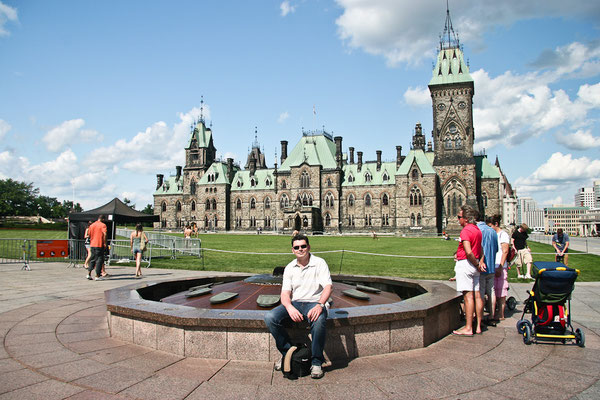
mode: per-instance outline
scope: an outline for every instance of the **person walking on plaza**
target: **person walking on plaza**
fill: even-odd
[[[141,223],[136,224],[136,229],[130,236],[130,242],[131,250],[133,254],[136,264],[136,277],[142,277],[141,266],[141,262],[143,250],[146,246],[148,242],[148,239],[143,231],[143,227]],[[141,244],[144,243],[144,246]]]
[[[482,318],[485,325],[492,326],[497,326],[493,320],[493,316],[496,304],[496,298],[494,288],[495,267],[496,259],[496,255],[498,251],[498,239],[496,231],[490,227],[483,221],[480,221],[476,223],[482,234],[482,242],[483,256],[480,260],[480,278],[479,282],[480,288],[480,295],[484,304],[487,305],[488,312],[488,316]],[[482,315],[485,313],[481,309]]]
[[[312,357],[311,364],[311,378],[316,379],[323,377],[322,365],[325,361],[323,353],[326,336],[326,323],[328,312],[328,300],[332,292],[332,282],[328,265],[323,259],[310,253],[309,238],[302,234],[297,234],[291,238],[292,251],[296,258],[284,268],[281,295],[281,304],[268,312],[265,318],[266,326],[273,337],[278,350],[283,356],[292,345],[290,338],[282,323],[285,319],[290,319],[297,324],[303,320],[310,324]],[[275,365],[276,370],[281,370],[281,358]]]
[[[528,226],[523,222],[513,234],[511,240],[511,244],[515,249],[517,254],[515,260],[519,279],[532,279],[531,272],[532,258],[531,253],[526,241],[528,237]],[[522,269],[525,264],[526,266],[526,275],[522,275]]]
[[[504,311],[508,289],[508,265],[507,260],[510,243],[510,239],[508,233],[500,228],[502,217],[498,213],[497,215],[492,216],[489,225],[496,231],[498,239],[498,246],[499,250],[496,255],[495,268],[494,288],[496,297],[497,306],[495,310],[493,319],[497,322],[505,319]]]
[[[570,242],[568,234],[564,233],[562,228],[559,228],[552,238],[552,244],[556,251],[555,261],[559,262],[559,257],[563,257],[564,259],[563,263],[568,267],[568,250]]]
[[[86,249],[86,257],[84,262],[84,266],[87,270],[89,267],[89,262],[91,258],[91,247],[90,242],[89,229],[92,223],[92,221],[88,221],[87,226],[84,233],[84,245]]]
[[[481,323],[483,308],[483,303],[479,290],[480,260],[483,255],[481,243],[482,243],[482,233],[475,224],[476,212],[473,208],[467,205],[461,206],[458,216],[459,224],[463,227],[459,237],[459,245],[455,257],[456,262],[455,267],[456,286],[458,291],[463,293],[464,307],[466,323],[463,328],[452,332],[452,334],[462,336],[471,336],[481,333]],[[475,311],[477,322],[475,328],[473,326],[473,315]]]
[[[104,255],[107,244],[107,228],[105,222],[104,224],[105,219],[104,215],[99,215],[98,220],[89,226],[89,230],[91,253],[90,265],[88,267],[88,273],[86,279],[92,280],[91,273],[95,266],[96,275],[95,280],[102,280],[102,268],[104,261]]]

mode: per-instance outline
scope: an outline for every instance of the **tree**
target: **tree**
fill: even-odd
[[[40,189],[38,189],[33,187],[33,183],[18,182],[9,178],[5,180],[0,180],[0,216],[29,216],[38,214],[38,210],[35,201]]]
[[[126,205],[135,210],[135,204],[130,204],[132,203],[131,200],[125,197],[124,196],[123,203]]]
[[[140,212],[150,215],[154,215],[154,209],[152,204],[147,204],[146,207]]]

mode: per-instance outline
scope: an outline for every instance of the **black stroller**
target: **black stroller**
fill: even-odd
[[[517,323],[517,331],[523,335],[524,344],[530,344],[534,341],[559,341],[563,343],[574,340],[578,346],[585,347],[585,336],[583,331],[578,328],[574,331],[571,322],[570,304],[571,294],[574,289],[574,283],[580,271],[568,267],[558,262],[535,262],[533,271],[535,278],[534,286],[529,292],[529,297],[524,303],[523,315]],[[527,313],[531,313],[531,322],[523,317]]]

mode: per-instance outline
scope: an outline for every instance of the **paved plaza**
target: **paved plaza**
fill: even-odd
[[[472,337],[449,336],[426,348],[385,355],[365,357],[330,366],[323,380],[304,378],[295,381],[284,380],[280,372],[273,371],[273,363],[214,359],[185,358],[109,338],[103,291],[135,282],[133,267],[109,267],[111,278],[103,281],[87,281],[81,268],[69,268],[63,263],[31,264],[31,271],[21,271],[21,264],[0,264],[0,334],[4,340],[0,352],[0,399],[238,399],[424,399],[437,398],[460,399],[600,399],[600,283],[577,283],[572,302],[573,326],[582,328],[586,336],[586,346],[542,344],[525,345],[515,328],[529,284],[512,284],[509,293],[520,301],[515,313],[497,326]],[[144,269],[146,282],[209,275],[203,271]]]

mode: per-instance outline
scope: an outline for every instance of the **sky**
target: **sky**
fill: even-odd
[[[97,207],[116,197],[130,199],[139,210],[152,203],[157,174],[175,174],[175,166],[184,165],[191,124],[202,115],[211,124],[218,158],[232,157],[243,166],[256,135],[270,168],[280,154],[280,140],[288,140],[291,151],[304,131],[323,130],[343,138],[343,151],[351,146],[364,153],[364,161],[374,160],[379,149],[385,162],[395,160],[397,144],[408,152],[416,123],[421,123],[429,141],[433,124],[429,83],[446,17],[446,1],[370,0],[154,1],[0,0],[0,178],[31,182],[44,195],[78,202],[86,209]],[[498,156],[501,168],[520,197],[533,197],[540,206],[573,205],[575,191],[600,179],[600,2],[551,0],[449,0],[453,26],[460,39],[475,85],[474,108],[475,152],[485,151],[492,164]]]

